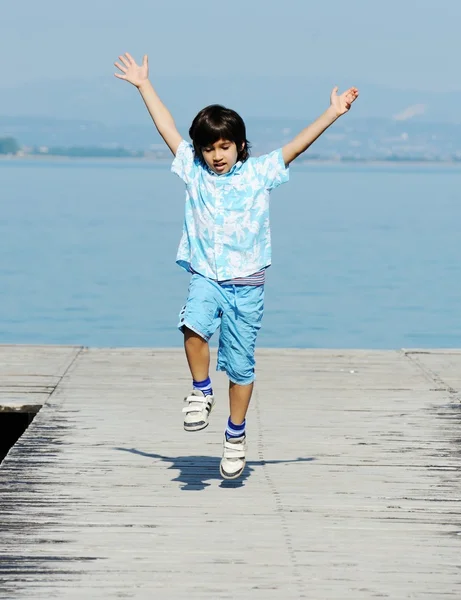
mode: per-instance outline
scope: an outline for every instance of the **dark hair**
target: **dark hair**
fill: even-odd
[[[244,121],[236,112],[223,106],[215,104],[206,107],[199,112],[194,119],[189,130],[189,134],[192,141],[196,155],[204,165],[205,163],[202,152],[202,149],[213,144],[220,139],[228,140],[236,144],[238,153],[237,160],[243,162],[247,160],[249,156],[250,144],[246,138],[246,130]]]

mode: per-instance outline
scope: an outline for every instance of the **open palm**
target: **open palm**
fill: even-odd
[[[114,65],[124,74],[114,73],[115,77],[127,81],[137,87],[138,87],[148,79],[148,58],[146,54],[143,58],[142,65],[138,65],[129,53],[126,53],[118,57],[122,64],[115,62]]]
[[[338,87],[336,87],[331,91],[330,101],[331,105],[335,110],[338,116],[340,116],[349,111],[353,102],[358,98],[359,92],[357,88],[353,87],[344,92],[340,95],[338,95]]]

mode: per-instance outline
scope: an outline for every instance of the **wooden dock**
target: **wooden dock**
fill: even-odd
[[[0,406],[5,410],[41,410],[0,466],[0,599],[240,599],[428,599],[461,598],[461,350],[402,351],[259,350],[257,356],[258,379],[248,418],[248,467],[238,482],[222,482],[219,471],[223,430],[228,413],[225,375],[216,373],[213,380],[218,403],[207,431],[186,434],[182,428],[182,399],[191,385],[183,351],[172,349],[90,349],[78,347],[0,346]]]

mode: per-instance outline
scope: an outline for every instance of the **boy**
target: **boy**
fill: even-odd
[[[321,116],[282,148],[262,157],[250,158],[244,122],[235,111],[216,105],[206,107],[195,117],[189,132],[193,145],[188,144],[177,131],[173,118],[158,96],[148,79],[148,59],[145,55],[141,66],[127,52],[115,65],[122,73],[114,76],[129,82],[138,88],[157,129],[175,157],[171,169],[186,183],[186,203],[184,227],[176,262],[192,274],[187,301],[180,313],[179,329],[183,332],[186,355],[193,380],[193,391],[185,398],[184,425],[185,431],[197,431],[205,428],[215,401],[209,374],[210,358],[208,341],[219,326],[220,330],[217,370],[225,370],[229,378],[230,415],[225,434],[220,471],[223,478],[234,479],[240,476],[245,466],[245,419],[253,389],[254,375],[254,349],[263,314],[265,269],[271,264],[269,216],[269,192],[287,180],[289,164],[309,147],[338,117],[347,112],[358,96],[358,89],[352,88],[338,96],[336,86],[331,93],[330,106]]]

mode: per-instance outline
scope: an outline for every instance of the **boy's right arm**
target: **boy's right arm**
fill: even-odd
[[[152,118],[159,133],[175,156],[182,137],[176,127],[173,117],[161,100],[154,89],[148,78],[148,59],[147,55],[144,56],[142,65],[138,66],[129,53],[125,53],[125,55],[119,56],[121,63],[115,62],[115,65],[123,74],[114,74],[117,78],[125,80],[137,87]]]

